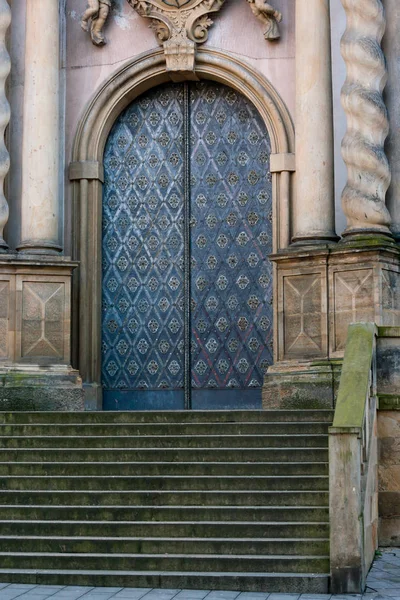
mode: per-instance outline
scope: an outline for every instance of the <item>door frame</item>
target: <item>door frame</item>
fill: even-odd
[[[103,159],[105,145],[112,126],[122,111],[140,95],[151,88],[172,81],[166,69],[165,56],[162,49],[155,49],[137,56],[115,72],[101,87],[87,104],[76,133],[68,176],[73,183],[72,214],[73,259],[79,261],[80,267],[75,272],[73,283],[73,306],[72,328],[74,365],[78,367],[83,380],[86,409],[100,410],[102,406],[101,367],[101,292],[102,281],[101,254],[102,228],[102,189],[104,180]],[[235,56],[217,49],[201,48],[196,53],[196,73],[199,79],[210,79],[235,89],[246,97],[256,107],[268,130],[271,144],[271,166],[273,198],[273,252],[288,247],[291,238],[290,223],[291,197],[293,192],[292,175],[294,160],[294,128],[288,109],[277,91],[264,76]],[[276,313],[276,285],[274,276],[274,317]]]

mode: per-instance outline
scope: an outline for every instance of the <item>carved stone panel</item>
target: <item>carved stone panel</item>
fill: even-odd
[[[70,320],[69,313],[70,309],[69,284],[67,280],[57,278],[53,281],[39,276],[17,276],[17,291],[18,295],[17,318],[17,360],[34,363],[50,362],[61,363],[67,360],[69,354]]]
[[[24,282],[22,294],[22,321],[21,344],[21,354],[23,358],[29,357],[46,356],[61,358],[63,353],[63,336],[60,327],[62,322],[65,302],[65,295],[64,284],[37,282]]]
[[[400,273],[393,271],[382,269],[381,273],[382,281],[382,325],[387,326],[400,326]]]
[[[311,357],[321,356],[324,352],[323,318],[322,297],[322,279],[320,273],[306,273],[302,274],[289,274],[283,277],[284,336],[284,358]]]
[[[333,295],[334,317],[333,348],[334,353],[345,350],[348,325],[357,322],[371,322],[375,321],[374,303],[374,275],[372,267],[367,269],[349,270],[333,273]]]

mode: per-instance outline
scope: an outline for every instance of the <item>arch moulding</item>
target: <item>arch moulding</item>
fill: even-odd
[[[77,130],[69,173],[70,179],[73,183],[73,257],[80,262],[79,272],[75,276],[73,295],[73,336],[75,349],[74,360],[83,379],[86,396],[86,407],[101,409],[101,237],[103,169],[103,153],[110,130],[120,113],[137,97],[151,88],[172,81],[166,69],[165,55],[161,48],[141,54],[127,63],[108,79],[89,102]],[[234,88],[255,105],[266,125],[271,141],[271,166],[273,193],[273,245],[274,251],[288,247],[290,240],[290,214],[292,188],[290,175],[294,170],[294,133],[293,124],[287,108],[277,91],[264,76],[234,56],[216,49],[202,48],[196,52],[196,74],[199,79],[210,79]]]

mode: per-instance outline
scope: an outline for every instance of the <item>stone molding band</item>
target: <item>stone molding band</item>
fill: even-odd
[[[69,181],[75,181],[84,179],[91,180],[98,180],[104,184],[104,166],[97,161],[78,161],[70,163],[69,168]]]
[[[292,172],[296,172],[296,158],[294,153],[282,153],[280,154],[271,154],[270,159],[270,173]]]

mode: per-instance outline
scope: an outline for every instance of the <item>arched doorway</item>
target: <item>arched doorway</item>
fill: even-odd
[[[272,252],[272,187],[269,163],[271,151],[269,135],[263,120],[252,103],[236,90],[211,80],[197,83],[167,84],[146,92],[125,109],[117,119],[106,142],[104,160],[102,259],[102,369],[103,405],[105,409],[244,408],[260,406],[264,370],[272,361],[272,268],[267,256]]]

